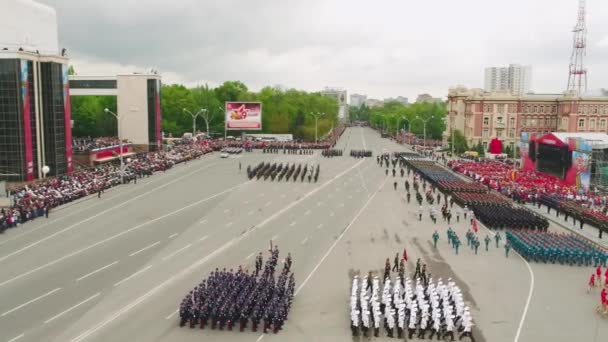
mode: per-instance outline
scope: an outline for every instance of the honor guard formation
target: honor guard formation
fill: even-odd
[[[368,150],[351,150],[350,152],[350,156],[355,158],[359,158],[372,157],[372,151]]]
[[[471,341],[475,341],[472,332],[473,323],[469,308],[465,305],[462,292],[449,277],[445,285],[440,278],[435,284],[432,278],[426,278],[416,277],[415,283],[401,272],[391,281],[390,275],[384,278],[382,288],[380,279],[370,273],[361,279],[357,276],[353,277],[350,300],[350,315],[352,336],[357,336],[361,334],[365,337],[379,337],[382,328],[388,337],[403,339],[406,331],[408,340],[415,338],[422,339],[426,338],[442,340],[449,336],[451,341],[455,341],[455,336],[459,334],[459,341],[464,337],[469,337]]]
[[[269,178],[274,182],[275,178],[279,181],[283,180],[288,181],[293,180],[294,182],[299,179],[302,183],[306,178],[309,183],[313,181],[317,183],[320,171],[320,167],[318,163],[316,167],[311,164],[300,164],[278,163],[262,162],[253,167],[249,166],[247,168],[247,174],[249,179],[266,180]]]
[[[325,157],[335,157],[342,156],[343,154],[343,150],[337,149],[328,149],[322,151],[322,156]]]
[[[179,307],[180,327],[188,326],[193,329],[198,325],[203,330],[208,324],[212,329],[227,330],[231,331],[238,323],[239,331],[243,332],[251,322],[252,331],[257,331],[259,324],[263,321],[263,332],[267,333],[271,329],[275,334],[281,329],[288,316],[295,290],[295,280],[294,275],[291,271],[292,261],[290,253],[285,259],[283,267],[275,282],[275,271],[279,258],[278,246],[270,250],[270,256],[264,265],[261,251],[256,258],[255,265],[255,272],[250,273],[239,268],[236,272],[217,269],[185,296]]]
[[[288,148],[286,147],[282,149],[276,148],[271,148],[273,147],[269,148],[266,148],[262,149],[263,154],[264,153],[271,154],[279,154],[281,150],[283,154],[289,154],[306,155],[310,155],[314,154],[314,150],[312,149],[296,148],[298,147]]]

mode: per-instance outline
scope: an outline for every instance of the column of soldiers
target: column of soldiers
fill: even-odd
[[[489,228],[496,229],[510,228],[525,229],[533,229],[547,232],[549,225],[547,219],[526,209],[514,207],[510,204],[505,204],[475,203],[471,203],[470,206],[472,210],[482,223]]]
[[[216,269],[187,295],[182,301],[179,308],[180,322],[180,327],[187,325],[193,328],[199,325],[202,330],[209,324],[211,329],[232,330],[238,323],[241,333],[247,327],[248,323],[252,322],[252,330],[257,331],[259,325],[263,320],[263,329],[264,333],[271,329],[276,334],[282,327],[284,322],[287,318],[293,299],[295,288],[295,280],[294,275],[291,271],[291,255],[287,257],[282,270],[276,282],[274,275],[278,260],[279,252],[276,246],[266,262],[262,273],[262,253],[256,259],[256,272],[250,274],[247,270],[243,271],[240,267],[237,272]]]
[[[372,157],[372,151],[368,150],[351,150],[350,152],[350,156],[352,157],[359,158]]]
[[[285,147],[283,150],[283,154],[287,154],[304,155],[310,155],[314,154],[314,150],[312,149],[303,149],[296,147],[291,148]]]
[[[456,334],[460,332],[460,338],[469,337],[471,341],[475,341],[472,331],[473,322],[469,309],[465,304],[461,291],[450,278],[445,285],[440,278],[436,284],[431,278],[426,284],[418,277],[414,285],[411,279],[407,276],[403,278],[398,274],[392,283],[390,277],[385,278],[382,291],[380,294],[380,279],[370,274],[360,280],[358,276],[353,277],[350,301],[351,331],[354,337],[361,334],[365,337],[373,336],[379,337],[381,325],[388,337],[403,338],[407,331],[407,338],[411,339],[415,336],[421,339],[437,337],[439,341],[449,336],[454,342]]]
[[[337,149],[327,149],[322,151],[322,156],[327,157],[333,157],[342,156],[343,154],[343,150]]]
[[[255,166],[248,165],[247,170],[248,179],[255,179],[259,180],[262,178],[266,181],[269,177],[273,182],[276,178],[279,182],[285,179],[285,181],[293,180],[295,182],[299,178],[302,183],[307,178],[309,183],[313,181],[317,183],[320,171],[320,165],[317,164],[316,169],[313,165],[303,164],[298,164],[261,162]]]

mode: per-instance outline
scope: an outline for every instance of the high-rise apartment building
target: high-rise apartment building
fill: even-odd
[[[507,67],[490,67],[485,69],[484,84],[484,90],[489,92],[504,91],[517,95],[521,95],[530,93],[532,72],[531,66],[524,66],[517,64],[511,64]]]

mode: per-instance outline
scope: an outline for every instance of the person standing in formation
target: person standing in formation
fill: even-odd
[[[436,229],[432,236],[433,240],[434,247],[436,250],[437,246],[437,244],[439,237],[439,235]]]

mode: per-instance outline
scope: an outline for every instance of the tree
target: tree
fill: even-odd
[[[485,156],[485,150],[481,142],[482,141],[478,141],[477,145],[475,147],[475,151],[478,152],[480,158]]]
[[[449,144],[450,152],[453,148],[455,154],[458,155],[463,153],[468,150],[468,147],[466,139],[460,130],[454,130],[452,134],[449,137]],[[452,147],[452,140],[454,143],[454,147]],[[453,138],[452,136],[453,133]]]

